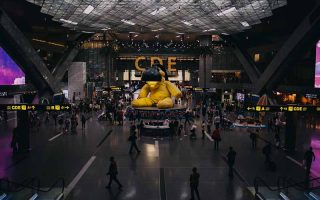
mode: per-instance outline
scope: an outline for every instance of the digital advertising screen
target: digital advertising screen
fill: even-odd
[[[320,88],[320,40],[319,40],[316,46],[316,59],[315,74],[315,88]]]
[[[0,47],[0,86],[3,85],[21,85],[25,84],[25,75],[24,73],[11,57],[6,53],[4,49]]]

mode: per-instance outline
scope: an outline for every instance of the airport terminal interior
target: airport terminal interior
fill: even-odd
[[[320,0],[79,0],[0,0],[0,200],[221,200],[320,200]]]

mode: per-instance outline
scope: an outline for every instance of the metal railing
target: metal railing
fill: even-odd
[[[256,199],[260,199],[264,199],[263,195],[259,192],[259,186],[262,185],[272,192],[280,192],[284,190],[287,191],[284,193],[288,194],[288,190],[291,188],[293,188],[300,191],[308,191],[315,190],[320,188],[320,185],[316,187],[309,187],[310,183],[314,182],[315,181],[319,181],[320,179],[320,177],[314,178],[306,181],[302,181],[296,182],[291,178],[283,177],[278,177],[277,182],[277,187],[275,188],[270,187],[262,178],[258,177],[257,176],[254,180],[254,184],[255,194]]]
[[[35,178],[29,179],[24,180],[22,183],[11,181],[7,178],[3,178],[1,179],[0,180],[0,189],[2,189],[1,186],[2,183],[5,183],[7,187],[7,191],[10,192],[17,192],[21,191],[25,189],[30,189],[34,191],[36,191],[36,193],[41,192],[42,192],[46,193],[51,191],[57,184],[61,183],[61,190],[60,194],[63,194],[65,187],[65,182],[64,178],[60,178],[55,181],[48,189],[41,189],[40,182],[39,180]],[[17,190],[12,190],[11,187],[12,185],[21,187]],[[34,184],[36,181],[37,185],[35,188]],[[30,181],[27,181],[28,180]],[[28,183],[25,183],[26,182]]]

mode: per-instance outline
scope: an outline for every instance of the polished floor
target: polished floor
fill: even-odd
[[[192,141],[187,137],[167,139],[142,138],[137,142],[142,151],[141,154],[129,154],[129,145],[127,140],[129,132],[129,122],[125,122],[124,126],[111,125],[107,122],[98,122],[94,113],[93,117],[88,120],[84,131],[78,126],[77,134],[61,134],[51,121],[49,124],[42,124],[39,131],[35,130],[31,133],[31,149],[30,153],[13,157],[9,146],[11,138],[10,132],[15,125],[15,119],[10,120],[7,125],[1,125],[0,130],[1,160],[0,167],[0,177],[7,177],[11,180],[21,181],[31,177],[35,177],[41,180],[41,186],[45,189],[60,177],[66,180],[65,199],[85,200],[90,199],[118,199],[179,200],[190,199],[189,185],[188,180],[192,167],[197,167],[200,174],[200,184],[199,188],[201,199],[238,200],[245,200],[254,199],[247,188],[253,186],[254,178],[258,176],[265,180],[270,186],[275,186],[277,177],[282,176],[292,177],[297,180],[303,180],[305,170],[297,163],[301,162],[300,158],[290,157],[281,150],[273,149],[272,159],[277,165],[277,172],[270,172],[265,169],[262,147],[266,144],[265,140],[271,137],[267,130],[260,134],[264,140],[258,140],[258,145],[256,149],[251,149],[251,143],[247,130],[237,129],[222,132],[222,141],[219,151],[214,151],[212,141],[207,138],[203,141],[200,137],[200,121],[198,128],[198,139]],[[111,190],[104,189],[107,184],[106,173],[108,169],[110,155],[114,156],[117,162],[119,170],[119,179],[124,186],[122,191],[119,191],[115,184]],[[234,179],[230,180],[227,175],[228,168],[225,159],[229,146],[233,146],[237,154]],[[290,159],[295,159],[296,163]]]

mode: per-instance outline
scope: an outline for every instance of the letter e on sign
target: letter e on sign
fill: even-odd
[[[172,65],[176,65],[176,57],[168,57],[168,71],[170,72],[174,72],[177,70],[175,69],[174,68],[173,70]]]

